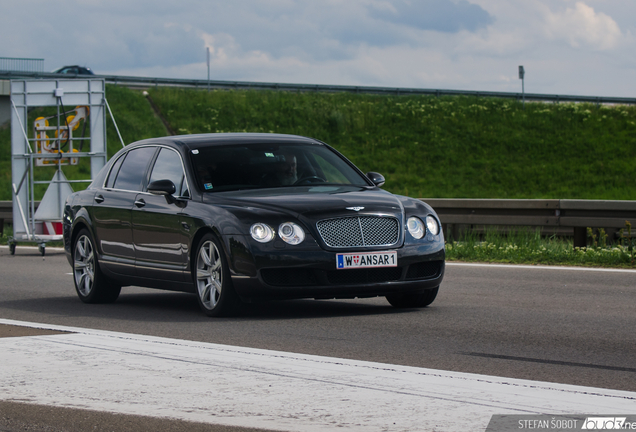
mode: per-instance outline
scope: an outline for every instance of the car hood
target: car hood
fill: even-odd
[[[290,215],[299,219],[319,220],[331,217],[339,217],[357,215],[375,215],[394,216],[402,219],[403,207],[398,197],[378,188],[323,186],[296,187],[239,191],[206,195],[203,200],[226,206],[235,206],[244,210],[248,209],[255,211],[261,209]]]

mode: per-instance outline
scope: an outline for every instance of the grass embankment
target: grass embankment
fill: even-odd
[[[181,134],[237,131],[290,133],[316,137],[334,146],[365,171],[379,171],[387,178],[385,188],[392,192],[417,197],[603,199],[636,199],[636,107],[619,106],[610,107],[587,104],[559,104],[527,103],[525,111],[520,103],[502,99],[465,97],[394,96],[256,91],[202,91],[160,87],[149,89],[150,95],[174,130]],[[166,135],[165,129],[140,91],[108,85],[107,96],[125,143],[149,137]],[[10,160],[10,129],[4,127],[0,132],[0,200],[11,199]],[[107,117],[108,156],[122,148],[111,120]],[[88,171],[81,166],[64,168],[69,178],[84,178]],[[37,179],[50,180],[54,168],[39,168],[34,171]],[[46,112],[36,110],[30,113],[30,121]]]
[[[162,87],[149,90],[151,96],[175,131],[179,133],[202,133],[227,131],[276,132],[305,135],[320,139],[336,147],[364,171],[379,171],[387,178],[385,188],[389,191],[415,197],[603,199],[636,199],[636,107],[609,107],[586,104],[559,104],[527,103],[525,111],[520,103],[501,99],[468,97],[384,96],[344,94],[232,91],[207,92]]]
[[[560,104],[528,103],[524,110],[521,103],[502,99],[466,97],[394,96],[256,91],[201,91],[162,87],[147,90],[173,129],[179,134],[221,132],[272,132],[305,135],[320,139],[336,147],[364,171],[379,171],[388,179],[384,189],[413,197],[605,199],[636,200],[636,107],[617,106],[611,107],[588,104]],[[633,253],[629,265],[621,258],[614,264],[596,257],[592,249],[575,252],[571,244],[555,238],[541,240],[533,233],[527,237],[508,237],[490,232],[485,239],[467,238],[456,244],[448,244],[449,259],[507,262],[527,262],[633,266]],[[107,85],[107,97],[126,143],[149,137],[166,135],[165,129],[140,92]],[[0,199],[10,199],[10,132],[0,129]],[[115,130],[108,118],[108,151],[109,157],[121,147]],[[36,170],[36,178],[48,180],[54,175],[51,168]],[[80,174],[64,169],[70,179]]]

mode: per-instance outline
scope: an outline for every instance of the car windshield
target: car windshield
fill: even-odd
[[[369,182],[356,170],[337,154],[324,145],[312,144],[281,145],[263,144],[242,144],[240,145],[222,145],[199,148],[192,151],[192,157],[200,189],[207,192],[217,192],[237,190],[315,185],[319,184],[369,186]]]

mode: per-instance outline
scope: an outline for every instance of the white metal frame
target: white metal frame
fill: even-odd
[[[105,81],[101,79],[58,79],[54,80],[11,80],[11,98],[12,110],[11,123],[12,155],[13,217],[13,237],[11,244],[14,251],[16,240],[40,243],[40,252],[43,253],[45,241],[60,240],[62,236],[36,234],[34,185],[42,183],[54,184],[58,184],[58,202],[55,209],[47,209],[60,217],[56,220],[62,221],[64,193],[70,187],[63,188],[62,184],[90,182],[107,162],[106,137],[106,116],[107,104],[105,96]],[[71,153],[36,153],[36,136],[29,137],[28,112],[31,107],[57,106],[58,134],[60,130],[59,125],[65,123],[60,117],[64,115],[62,107],[71,108],[78,106],[89,106],[90,135],[85,138],[70,138],[75,140],[84,139],[90,141],[90,151],[72,152],[72,158],[90,158],[91,166],[91,179],[66,181],[62,171],[62,160],[70,157]],[[34,173],[37,159],[59,159],[58,170],[52,181],[34,181]],[[71,144],[71,148],[78,147]]]

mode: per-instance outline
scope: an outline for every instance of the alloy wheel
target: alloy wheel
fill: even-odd
[[[206,241],[201,247],[197,259],[196,274],[198,294],[202,304],[206,309],[211,310],[217,306],[221,296],[223,280],[221,256],[217,247],[212,241]]]
[[[76,243],[74,253],[74,275],[77,288],[81,295],[88,296],[93,288],[95,271],[95,259],[93,246],[90,239],[86,235],[82,235]]]

